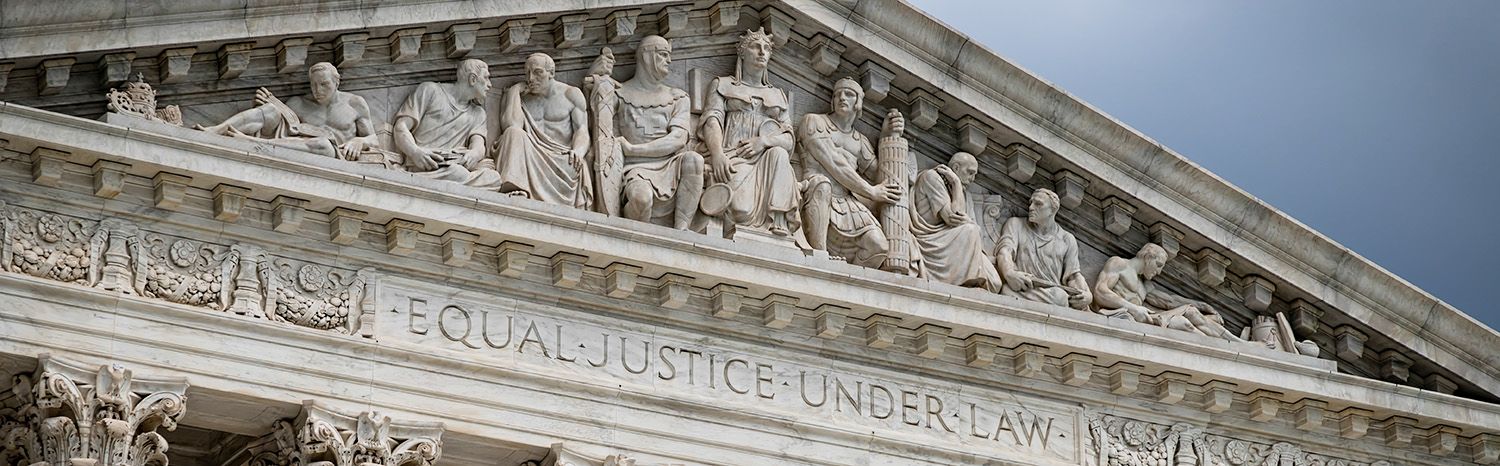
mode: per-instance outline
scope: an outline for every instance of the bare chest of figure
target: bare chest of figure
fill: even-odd
[[[1141,280],[1139,276],[1133,273],[1130,273],[1121,275],[1112,288],[1114,292],[1134,305],[1144,305],[1144,297],[1149,293],[1148,284]]]
[[[333,130],[345,138],[353,138],[356,134],[356,121],[359,117],[359,113],[349,104],[349,99],[343,95],[338,95],[326,106],[319,105],[310,99],[300,98],[288,103],[304,124],[319,126]]]
[[[571,116],[574,107],[562,93],[555,93],[550,96],[522,95],[521,101],[532,123],[546,135],[556,141],[566,143],[570,141],[573,135]]]
[[[859,163],[859,157],[865,146],[864,138],[856,133],[847,133],[835,131],[830,136],[830,141],[843,152],[836,154],[836,156],[845,157],[847,162],[852,166],[857,167]]]

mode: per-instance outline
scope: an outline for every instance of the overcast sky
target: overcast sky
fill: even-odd
[[[1007,58],[1171,148],[1340,243],[1490,326],[1500,329],[1500,272],[1500,220],[1500,64],[1500,1],[1280,0],[1236,1],[1147,0],[910,0],[913,4]]]

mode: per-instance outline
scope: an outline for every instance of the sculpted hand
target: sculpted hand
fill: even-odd
[[[882,138],[891,137],[899,137],[903,135],[905,122],[904,117],[899,111],[893,108],[888,111],[882,131]]]
[[[966,213],[958,210],[950,210],[945,214],[944,219],[945,223],[951,226],[957,226],[969,222],[969,218]]]
[[[1015,291],[1027,291],[1033,287],[1032,281],[1032,277],[1029,273],[1013,271],[1004,274],[1003,280],[1003,284],[1007,287]]]
[[[1069,293],[1068,299],[1070,307],[1082,310],[1087,309],[1092,300],[1091,294],[1086,290],[1079,289],[1077,293]]]
[[[721,154],[719,155],[710,155],[708,161],[708,169],[710,173],[710,179],[715,183],[726,183],[730,180],[730,176],[733,172],[728,160],[727,156]]]
[[[359,154],[365,147],[364,140],[360,138],[355,138],[341,145],[338,150],[340,156],[346,160],[356,160]]]
[[[582,150],[575,149],[569,151],[569,165],[576,171],[581,172],[584,168],[585,164],[584,153]]]
[[[421,152],[417,154],[408,154],[407,159],[410,166],[415,169],[422,172],[434,170],[438,168],[438,164],[442,159],[440,156],[429,150],[425,149],[417,149]]]
[[[483,149],[468,149],[463,151],[461,162],[464,167],[471,169],[477,169],[480,163],[485,157],[488,152]]]
[[[873,186],[874,189],[870,196],[871,200],[879,204],[893,204],[898,202],[902,199],[903,191],[902,186],[895,182]]]
[[[275,99],[274,95],[266,88],[262,87],[257,89],[254,101],[256,106],[264,105],[271,102]]]

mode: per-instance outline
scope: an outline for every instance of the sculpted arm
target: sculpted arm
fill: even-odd
[[[667,135],[656,139],[639,144],[635,144],[622,140],[621,147],[625,156],[643,158],[660,158],[674,155],[683,149],[688,140],[688,131],[687,127],[689,107],[688,99],[684,96],[676,99],[669,120],[671,126]],[[635,122],[627,119],[619,119],[616,123],[622,126],[635,124]]]
[[[1159,287],[1148,284],[1147,287],[1146,299],[1147,304],[1163,309],[1171,309],[1186,305],[1191,305],[1197,308],[1200,312],[1206,316],[1217,316],[1217,314],[1210,306],[1203,302],[1189,299],[1163,290]]]
[[[1075,309],[1086,310],[1093,299],[1090,290],[1081,270],[1078,255],[1079,247],[1075,238],[1068,234],[1067,238],[1069,249],[1065,255],[1064,274],[1065,284],[1078,291],[1078,294],[1069,294],[1069,305]]]
[[[524,122],[522,121],[525,117],[522,111],[521,106],[520,94],[524,84],[517,83],[507,88],[503,101],[500,114],[500,127],[502,131],[512,128],[520,128],[524,127]]]
[[[356,95],[351,95],[350,104],[357,114],[354,123],[356,137],[340,146],[339,151],[344,158],[354,160],[365,147],[377,147],[379,144],[370,115],[367,103],[364,98]]]
[[[587,104],[586,99],[580,89],[573,87],[569,87],[566,92],[566,96],[571,106],[570,117],[573,134],[571,145],[573,151],[581,159],[582,155],[587,153],[590,145],[590,138],[588,126]]]
[[[717,91],[720,82],[717,78],[709,87],[716,90],[710,93],[704,108],[702,126],[700,130],[700,135],[707,149],[708,170],[714,182],[721,183],[728,181],[731,170],[725,152],[723,126],[723,114],[726,103],[723,96]]]
[[[804,116],[800,126],[804,154],[811,157],[834,181],[856,195],[866,199],[875,199],[878,194],[875,187],[864,180],[849,161],[848,152],[836,146],[826,131],[821,131],[821,126],[827,124],[811,114]]]
[[[1003,286],[1015,291],[1024,291],[1032,288],[1031,278],[1030,274],[1018,270],[1014,257],[1017,251],[1018,242],[1015,236],[1022,233],[1015,231],[1025,227],[1018,218],[1011,218],[1002,227],[1002,233],[995,252],[997,268],[1003,278]]]
[[[1127,261],[1118,257],[1111,257],[1104,265],[1094,285],[1093,294],[1093,302],[1101,309],[1130,309],[1138,306],[1116,293],[1114,289],[1123,273],[1127,273]]]
[[[416,122],[414,118],[404,115],[398,117],[392,131],[393,144],[398,152],[402,154],[406,164],[410,167],[419,171],[429,171],[437,168],[439,157],[435,154],[417,145],[411,132]]]

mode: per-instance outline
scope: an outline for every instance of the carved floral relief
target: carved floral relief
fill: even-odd
[[[1090,466],[1391,466],[1386,460],[1367,463],[1332,457],[1304,451],[1298,446],[1288,442],[1264,443],[1244,440],[1213,434],[1201,428],[1185,423],[1167,425],[1097,413],[1089,415],[1089,436],[1085,438],[1085,465]]]
[[[128,221],[115,218],[92,221],[0,203],[0,270],[127,294],[288,323],[298,326],[349,334],[358,326],[359,307],[374,269],[350,270],[270,255],[256,246],[238,244],[222,245],[142,230]]]

